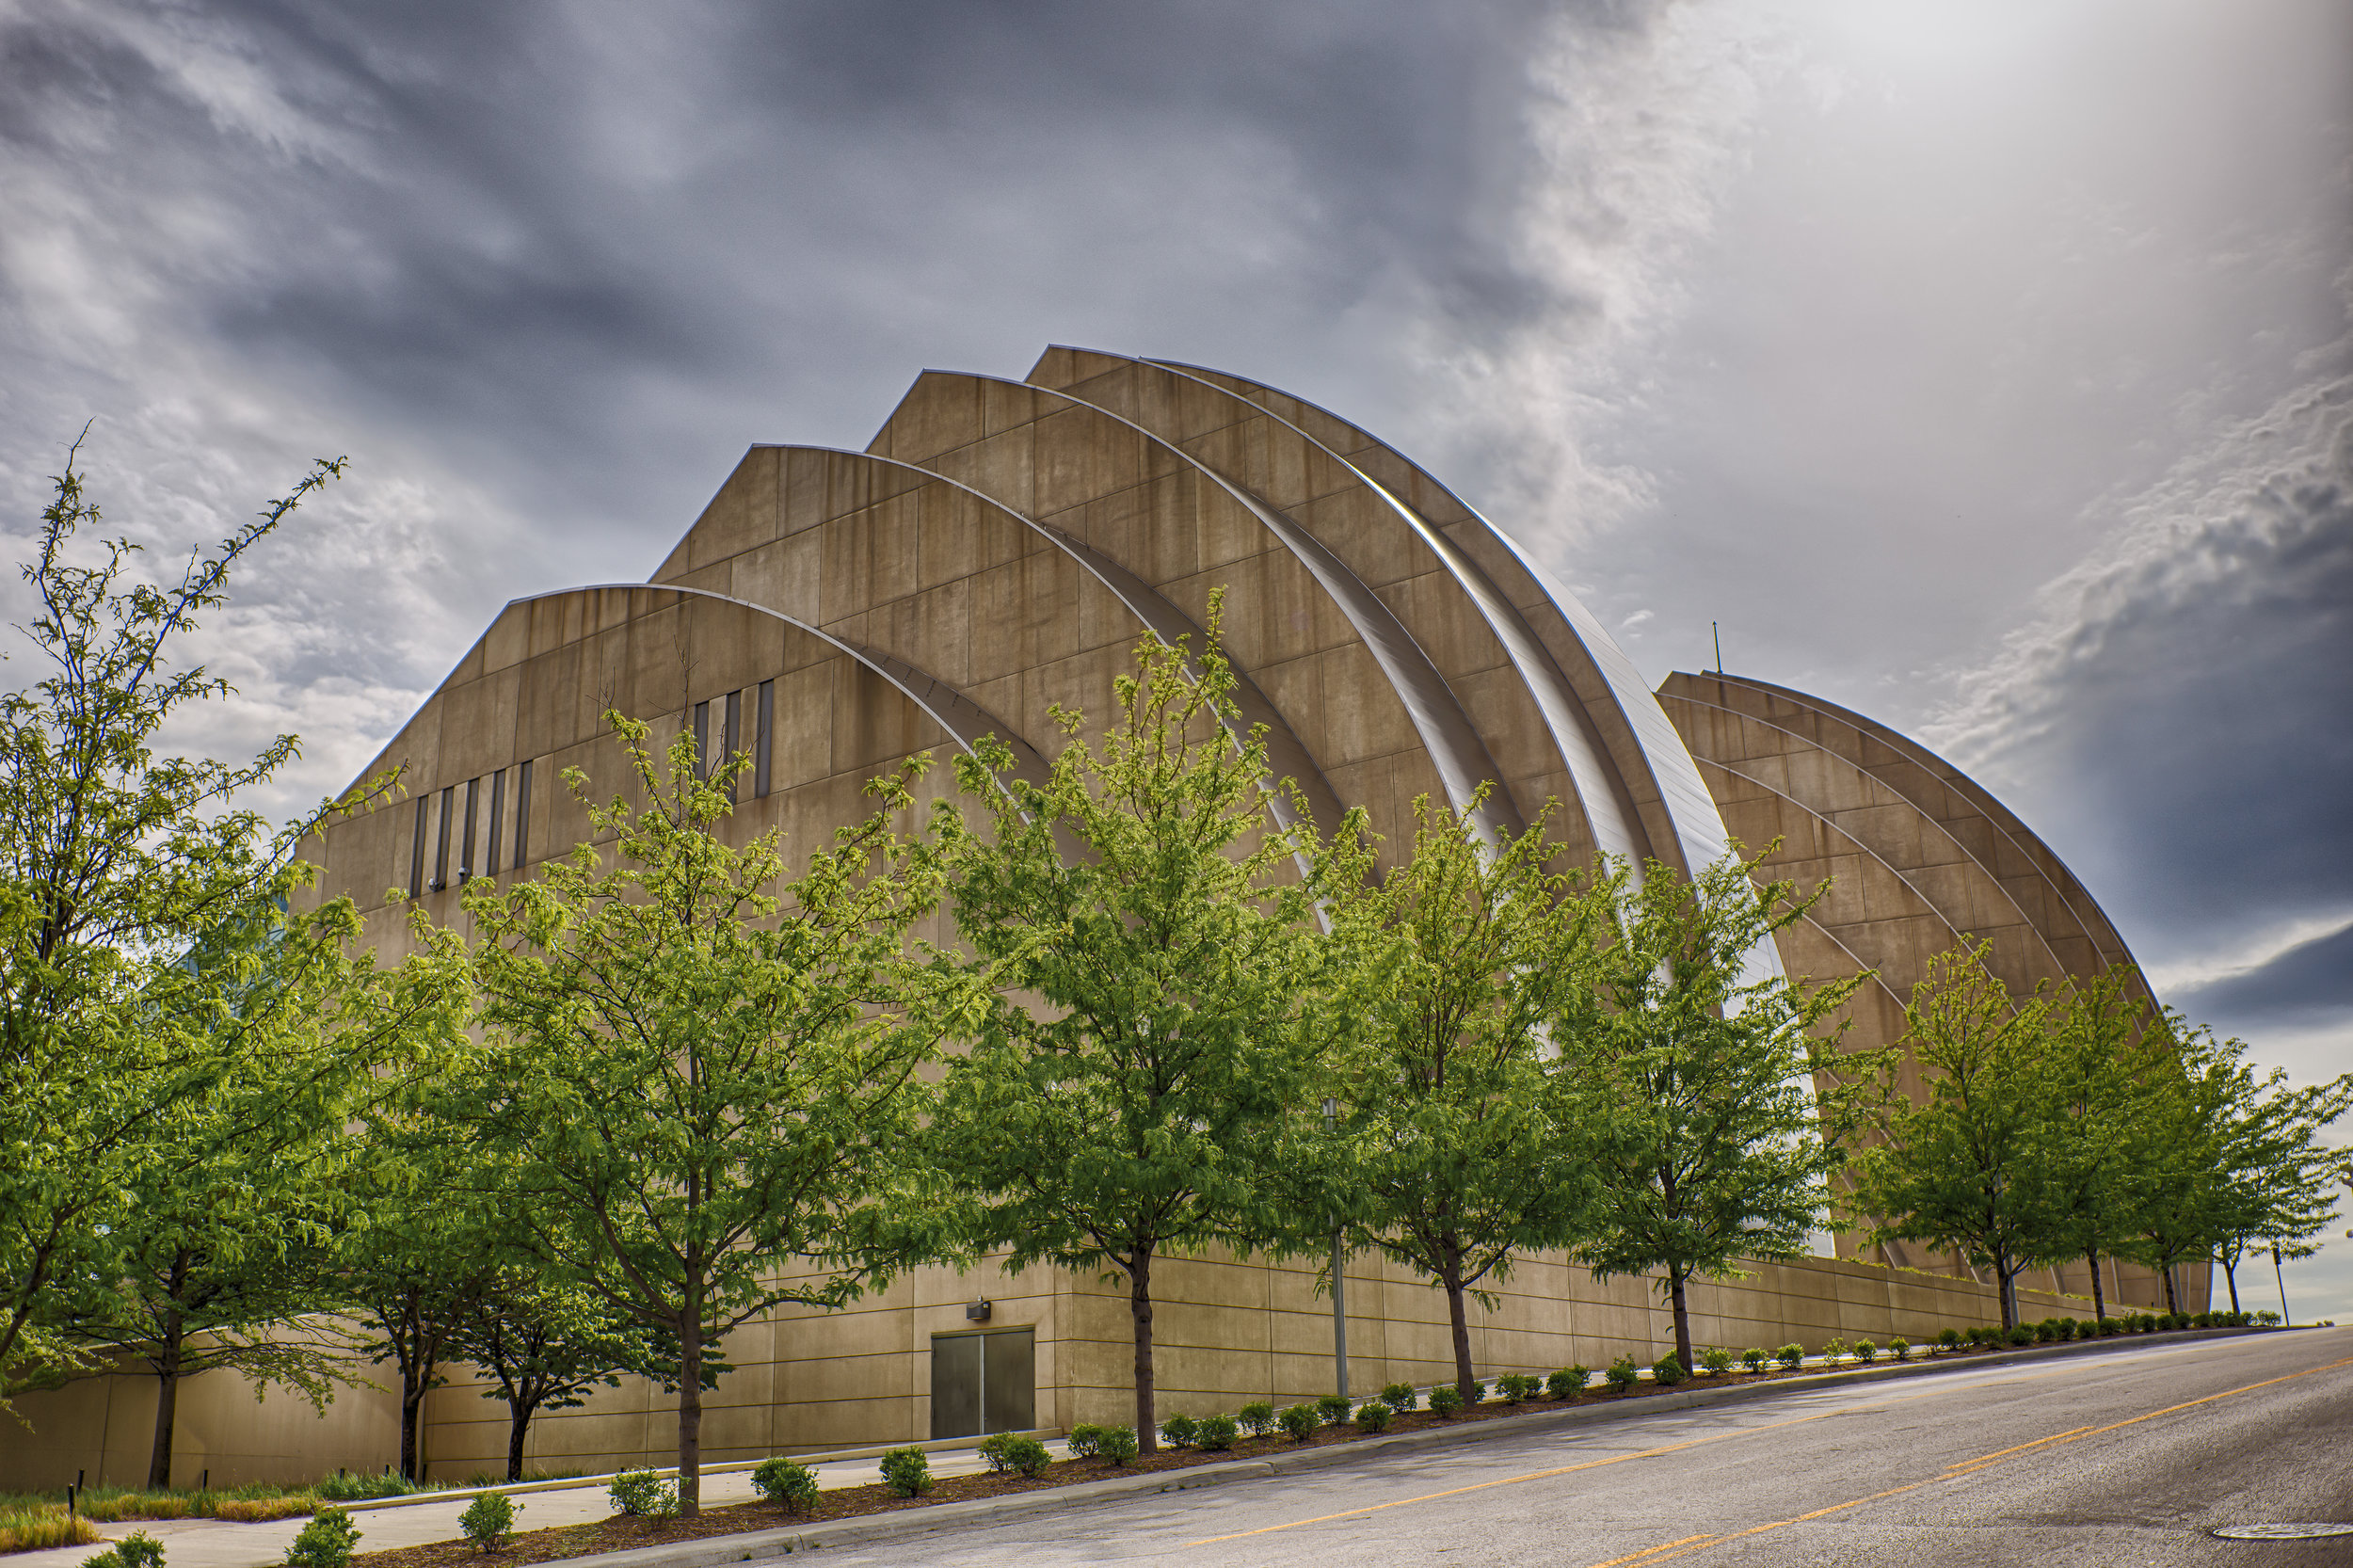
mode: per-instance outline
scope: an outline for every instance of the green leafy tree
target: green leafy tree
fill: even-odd
[[[2223,1264],[2233,1312],[2240,1310],[2234,1269],[2249,1251],[2278,1247],[2282,1256],[2309,1256],[2318,1250],[2315,1239],[2339,1218],[2334,1190],[2343,1178],[2343,1153],[2321,1144],[2321,1132],[2353,1107],[2353,1074],[2301,1089],[2288,1088],[2283,1071],[2249,1076],[2233,1110],[2223,1148],[2223,1174],[2215,1256]]]
[[[457,1321],[446,1348],[452,1356],[481,1368],[489,1380],[482,1397],[504,1401],[509,1413],[506,1480],[520,1481],[530,1422],[540,1413],[579,1407],[598,1386],[616,1387],[623,1371],[646,1375],[675,1387],[676,1355],[663,1355],[657,1336],[641,1323],[620,1318],[607,1303],[579,1287],[547,1279],[528,1268],[509,1268],[492,1272]],[[719,1366],[705,1352],[706,1389],[715,1385]]]
[[[907,961],[905,932],[936,905],[936,878],[891,825],[919,767],[870,785],[881,808],[791,874],[776,831],[732,848],[718,830],[731,810],[740,760],[701,777],[692,734],[680,734],[664,760],[648,750],[647,725],[609,714],[643,804],[595,805],[579,769],[565,777],[615,855],[610,868],[591,844],[516,886],[479,878],[464,897],[478,936],[470,957],[485,1043],[434,1107],[513,1172],[516,1220],[552,1277],[572,1281],[677,1348],[680,1507],[690,1517],[698,1510],[704,1365],[721,1336],[784,1303],[836,1308],[940,1244],[920,1221],[920,1173],[908,1160],[926,1099],[918,1073],[958,1014],[956,976]]]
[[[1118,721],[1096,749],[1080,738],[1080,713],[1053,709],[1065,739],[1043,786],[1011,779],[1012,754],[993,741],[956,766],[988,832],[978,831],[948,802],[935,820],[959,931],[997,983],[1037,999],[1033,1006],[1000,994],[947,1073],[933,1138],[936,1163],[975,1199],[974,1243],[1009,1248],[1016,1270],[1039,1262],[1114,1273],[1128,1284],[1134,1351],[1135,1430],[1146,1450],[1154,1445],[1153,1271],[1157,1259],[1222,1243],[1245,1248],[1297,1235],[1301,1216],[1278,1198],[1285,1114],[1301,1104],[1318,1034],[1312,908],[1293,861],[1310,846],[1277,820],[1260,734],[1237,746],[1220,726],[1236,682],[1217,643],[1214,602],[1208,643],[1189,671],[1189,650],[1146,639],[1138,648],[1139,672],[1117,680]]]
[[[1562,988],[1553,1022],[1556,1092],[1566,1156],[1592,1173],[1595,1201],[1577,1254],[1600,1278],[1657,1270],[1673,1311],[1678,1364],[1692,1365],[1686,1286],[1695,1276],[1739,1277],[1738,1260],[1801,1256],[1827,1202],[1826,1178],[1842,1164],[1840,1139],[1886,1065],[1879,1055],[1838,1054],[1833,1018],[1866,975],[1817,985],[1749,971],[1751,952],[1811,906],[1785,882],[1758,888],[1737,852],[1688,882],[1672,868],[1651,861],[1639,888],[1622,887],[1609,903],[1589,984]]]
[[[1587,1167],[1564,1159],[1546,1088],[1547,1024],[1561,991],[1589,984],[1596,946],[1593,926],[1607,916],[1619,884],[1608,879],[1590,890],[1551,871],[1543,820],[1490,847],[1477,836],[1470,806],[1458,814],[1423,797],[1416,802],[1417,832],[1411,858],[1380,876],[1361,838],[1344,829],[1323,868],[1336,947],[1350,955],[1325,1004],[1354,1026],[1335,1064],[1335,1091],[1348,1112],[1338,1129],[1334,1186],[1351,1199],[1342,1226],[1353,1249],[1374,1249],[1433,1281],[1448,1302],[1458,1389],[1467,1403],[1474,1379],[1465,1300],[1488,1279],[1507,1279],[1513,1258],[1527,1250],[1579,1240],[1592,1186]]]
[[[2015,1000],[1984,962],[1990,943],[1967,942],[1933,959],[1907,1007],[1903,1046],[1929,1077],[1927,1102],[1896,1104],[1881,1123],[1883,1138],[1858,1156],[1853,1208],[1876,1219],[1875,1239],[1914,1240],[1957,1251],[1972,1264],[1993,1270],[2005,1328],[2017,1324],[2015,1276],[2032,1258],[2048,1257],[2073,1246],[2072,1209],[2053,1175],[2065,1172],[2065,1159],[2056,1159],[2051,1122],[2060,1112],[2050,1093],[2048,999]]]

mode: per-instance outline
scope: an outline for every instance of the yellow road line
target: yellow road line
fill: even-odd
[[[1594,1566],[1594,1568],[1624,1568],[1646,1560],[1660,1560],[1654,1555],[1671,1551],[1675,1548],[1705,1544],[1717,1538],[1712,1536],[1701,1535],[1685,1538],[1647,1548]]]

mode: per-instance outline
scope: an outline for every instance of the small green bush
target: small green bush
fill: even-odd
[[[1542,1385],[1542,1380],[1532,1375],[1517,1374],[1505,1374],[1497,1378],[1497,1384],[1499,1396],[1506,1404],[1516,1406],[1534,1395]]]
[[[1452,1384],[1439,1384],[1432,1388],[1428,1400],[1430,1411],[1441,1418],[1449,1418],[1464,1406],[1460,1389]]]
[[[1638,1367],[1630,1355],[1623,1355],[1611,1363],[1604,1374],[1605,1379],[1617,1393],[1624,1394],[1631,1390],[1639,1382],[1640,1374]]]
[[[1000,1473],[1016,1472],[1026,1477],[1034,1478],[1045,1473],[1050,1462],[1050,1455],[1043,1443],[1034,1437],[1020,1433],[1001,1432],[986,1437],[980,1446],[980,1451],[993,1472]]]
[[[1384,1387],[1379,1396],[1381,1401],[1390,1406],[1393,1412],[1411,1412],[1418,1407],[1418,1397],[1414,1385],[1404,1383],[1394,1383]]]
[[[1879,1348],[1872,1340],[1865,1339],[1855,1345],[1853,1351],[1854,1357],[1861,1365],[1869,1366],[1875,1362],[1879,1353]]]
[[[1321,1397],[1317,1401],[1317,1407],[1324,1424],[1336,1426],[1345,1424],[1350,1418],[1353,1409],[1353,1401],[1347,1396],[1335,1393]]]
[[[2117,1336],[2123,1330],[2121,1320],[2112,1317],[2103,1317],[2097,1320],[2096,1327],[2098,1335],[2105,1337]]]
[[[1843,1337],[1833,1337],[1824,1346],[1822,1354],[1825,1366],[1833,1367],[1851,1353],[1851,1348]]]
[[[1254,1437],[1264,1437],[1276,1430],[1277,1422],[1276,1407],[1270,1401],[1262,1400],[1243,1404],[1238,1413],[1237,1418],[1240,1428]]]
[[[1101,1451],[1101,1438],[1105,1429],[1095,1423],[1080,1423],[1073,1426],[1068,1434],[1067,1447],[1073,1458],[1096,1458]]]
[[[1771,1358],[1762,1347],[1751,1347],[1742,1352],[1740,1361],[1745,1369],[1752,1373],[1760,1373],[1765,1370]]]
[[[2023,1324],[2012,1327],[2004,1333],[2003,1337],[2007,1344],[2012,1347],[2021,1347],[2032,1344],[2036,1341],[2036,1332],[2034,1328]]]
[[[1801,1347],[1794,1342],[1779,1347],[1774,1358],[1786,1370],[1797,1370],[1802,1364],[1804,1353]]]
[[[927,1454],[920,1447],[906,1446],[890,1449],[882,1456],[879,1467],[883,1480],[896,1495],[906,1497],[920,1496],[934,1488],[934,1479],[929,1470]]]
[[[1669,1352],[1654,1363],[1652,1369],[1655,1382],[1661,1387],[1675,1386],[1688,1378],[1689,1374],[1674,1353]]]
[[[134,1531],[105,1549],[84,1560],[82,1568],[162,1568],[165,1554],[163,1544],[144,1531]]]
[[[2280,1313],[2270,1309],[2261,1309],[2252,1314],[2256,1324],[2262,1326],[2277,1326],[2281,1321]]]
[[[2056,1336],[2056,1331],[2054,1320],[2046,1319],[2030,1325],[2030,1330],[2034,1342],[2039,1344],[2052,1342]]]
[[[1379,1432],[1386,1430],[1392,1421],[1394,1411],[1385,1402],[1374,1400],[1358,1407],[1353,1417],[1357,1429],[1366,1432]]]
[[[766,1500],[797,1513],[811,1510],[817,1502],[820,1488],[816,1475],[811,1469],[787,1458],[771,1456],[754,1468],[750,1478],[755,1488]]]
[[[1315,1406],[1302,1403],[1287,1407],[1277,1418],[1281,1428],[1296,1443],[1305,1443],[1322,1424],[1321,1414]]]
[[[520,1509],[504,1495],[495,1491],[479,1494],[462,1513],[459,1520],[461,1532],[474,1543],[481,1553],[488,1554],[497,1551],[504,1537],[513,1531],[515,1514]]]
[[[1729,1349],[1724,1347],[1711,1347],[1702,1351],[1698,1357],[1702,1370],[1713,1376],[1728,1375],[1737,1364],[1737,1358]]]
[[[1483,1381],[1474,1380],[1469,1385],[1465,1397],[1467,1405],[1475,1405],[1484,1402],[1488,1397],[1488,1385]]]
[[[361,1534],[344,1509],[330,1507],[318,1510],[284,1552],[285,1568],[347,1568]]]
[[[1890,1355],[1898,1362],[1908,1361],[1913,1348],[1907,1339],[1899,1336],[1891,1340],[1888,1349]]]
[[[1937,1339],[1938,1348],[1948,1351],[1958,1350],[1962,1341],[1962,1337],[1959,1331],[1948,1327],[1940,1333]]]
[[[1239,1436],[1239,1424],[1232,1416],[1216,1414],[1202,1418],[1197,1425],[1196,1441],[1202,1450],[1211,1452],[1230,1451]]]
[[[1096,1454],[1115,1465],[1121,1465],[1137,1457],[1140,1450],[1139,1439],[1134,1428],[1123,1425],[1112,1425],[1099,1428]]]
[[[1179,1448],[1195,1445],[1199,1429],[1193,1417],[1178,1413],[1162,1421],[1159,1430],[1161,1441],[1170,1447]]]
[[[1587,1368],[1580,1365],[1561,1368],[1549,1374],[1545,1381],[1547,1392],[1554,1398],[1563,1400],[1575,1398],[1583,1392],[1589,1376]]]
[[[677,1513],[678,1500],[675,1485],[662,1480],[649,1469],[617,1474],[608,1487],[608,1501],[617,1514],[634,1517],[665,1518]]]

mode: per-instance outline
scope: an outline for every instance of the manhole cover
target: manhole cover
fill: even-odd
[[[2211,1532],[2217,1537],[2236,1540],[2294,1540],[2353,1536],[2353,1523],[2307,1522],[2254,1524],[2217,1528]]]

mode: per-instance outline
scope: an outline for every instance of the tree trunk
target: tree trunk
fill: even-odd
[[[2088,1248],[2086,1255],[2091,1276],[2091,1293],[2094,1304],[2094,1320],[2105,1318],[2103,1288],[2099,1272],[2100,1257],[2096,1248]]]
[[[1449,1305],[1451,1343],[1455,1360],[1458,1391],[1466,1410],[1471,1404],[1471,1386],[1474,1379],[1466,1316],[1465,1290],[1462,1283],[1459,1257],[1449,1257],[1441,1276]]]
[[[158,1400],[147,1486],[151,1490],[168,1490],[176,1416],[176,1400],[182,1359],[182,1319],[176,1307],[167,1311],[161,1354],[157,1360]]]
[[[1137,1440],[1141,1453],[1157,1452],[1156,1395],[1153,1352],[1153,1310],[1150,1293],[1150,1254],[1144,1251],[1132,1257],[1128,1266],[1133,1341],[1133,1378]]]
[[[2018,1326],[2018,1311],[2015,1285],[2016,1265],[2005,1255],[1997,1255],[1993,1260],[1997,1280],[2000,1309],[2005,1331]]]
[[[1670,1265],[1670,1279],[1676,1356],[1679,1364],[1688,1374],[1693,1367],[1686,1288],[1686,1276],[1682,1270]]]
[[[2180,1309],[2174,1276],[2174,1268],[2170,1263],[2160,1268],[2165,1286],[2165,1303],[2168,1313],[2178,1313]]]
[[[510,1428],[506,1471],[506,1478],[509,1482],[520,1482],[523,1478],[523,1463],[528,1425],[533,1413],[530,1403],[520,1398],[510,1400]]]
[[[2235,1284],[2234,1261],[2226,1257],[2224,1264],[2229,1289],[2232,1312],[2235,1316],[2242,1310]]]
[[[680,1519],[699,1517],[699,1461],[700,1453],[702,1326],[698,1293],[690,1288],[686,1298],[690,1307],[681,1324],[678,1435],[677,1486]]]

